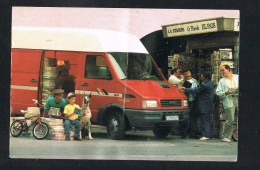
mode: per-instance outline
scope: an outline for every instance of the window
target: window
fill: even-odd
[[[163,77],[162,77],[160,72],[153,61],[152,62],[152,58],[149,54],[133,53],[113,52],[114,53],[109,53],[109,57],[113,64],[120,78],[120,79],[137,80],[163,80]]]
[[[86,62],[85,77],[88,78],[105,79],[111,79],[111,75],[107,65],[107,63],[104,57],[105,56],[87,56],[86,58]]]

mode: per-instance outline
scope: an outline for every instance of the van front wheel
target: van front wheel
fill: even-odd
[[[111,114],[108,120],[107,127],[107,132],[110,138],[115,139],[113,140],[118,140],[123,138],[126,130],[126,126],[123,115],[121,113],[117,112],[116,112],[112,114]]]
[[[158,138],[166,138],[169,134],[171,130],[171,127],[169,126],[166,127],[154,126],[153,131],[154,135]]]

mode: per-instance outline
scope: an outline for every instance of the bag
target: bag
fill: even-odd
[[[29,111],[30,112],[27,112],[24,116],[26,119],[36,117],[38,116],[38,113],[37,112],[33,112]]]
[[[27,119],[31,119],[29,120],[33,121],[37,120],[38,116],[39,113],[40,115],[40,111],[38,107],[29,107],[27,108],[28,112],[23,116]]]

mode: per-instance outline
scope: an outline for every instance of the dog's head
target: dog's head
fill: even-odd
[[[85,96],[84,99],[84,103],[88,104],[90,102],[91,96],[91,92],[89,96]]]

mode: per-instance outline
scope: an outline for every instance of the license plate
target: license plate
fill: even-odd
[[[178,115],[173,115],[175,116],[166,116],[166,120],[179,120],[179,119]]]

